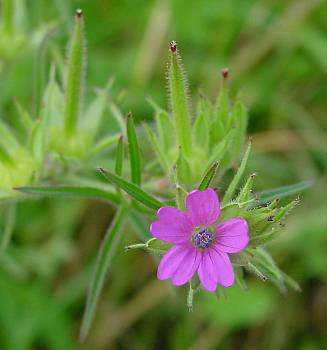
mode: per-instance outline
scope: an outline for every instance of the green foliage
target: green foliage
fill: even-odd
[[[143,190],[138,186],[123,179],[123,178],[116,175],[104,169],[100,168],[100,171],[103,176],[114,185],[118,186],[120,188],[130,195],[130,196],[151,209],[156,210],[163,206],[161,202]]]

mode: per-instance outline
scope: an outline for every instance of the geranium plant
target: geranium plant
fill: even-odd
[[[99,123],[106,100],[100,100],[85,118],[81,118],[81,103],[83,67],[83,14],[77,10],[75,27],[70,52],[65,95],[63,95],[55,82],[51,80],[53,97],[47,106],[56,106],[55,111],[64,100],[64,107],[58,115],[51,113],[57,120],[47,130],[49,152],[69,159],[73,157],[81,163],[99,153],[105,147],[117,141],[116,154],[112,168],[99,167],[100,179],[95,179],[84,173],[72,186],[67,177],[61,177],[59,186],[51,186],[44,179],[34,186],[27,186],[17,189],[26,194],[91,197],[109,202],[118,209],[99,250],[97,261],[90,284],[81,332],[82,340],[86,337],[90,328],[104,279],[117,243],[121,236],[129,232],[124,225],[128,222],[139,233],[140,241],[129,245],[126,250],[141,249],[162,257],[158,269],[158,279],[170,279],[174,285],[188,284],[187,306],[192,309],[194,293],[200,291],[213,292],[218,288],[224,288],[236,283],[245,289],[246,280],[244,272],[251,272],[263,280],[270,280],[283,292],[288,285],[298,291],[298,284],[278,268],[265,246],[267,242],[277,237],[282,231],[284,218],[298,203],[298,198],[280,207],[279,199],[292,195],[304,189],[308,185],[303,183],[253,194],[254,173],[249,175],[247,165],[251,152],[251,142],[247,142],[247,110],[241,101],[231,102],[228,91],[228,69],[222,68],[220,90],[213,105],[206,97],[200,96],[195,112],[190,107],[190,97],[185,73],[182,66],[177,43],[173,40],[169,46],[168,82],[170,107],[169,112],[151,102],[155,110],[154,125],[143,125],[153,152],[150,159],[142,157],[139,141],[140,130],[136,128],[132,115],[128,114],[120,135],[109,135],[102,141],[95,143]],[[105,162],[100,157],[97,162]],[[120,116],[119,125],[123,124]]]

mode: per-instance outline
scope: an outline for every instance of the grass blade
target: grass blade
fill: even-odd
[[[121,229],[123,223],[126,215],[125,207],[120,207],[117,212],[105,236],[99,251],[95,268],[88,292],[87,299],[80,332],[80,340],[84,341],[90,329],[94,316],[97,304],[103,285],[104,279],[108,270],[111,259],[120,237]]]
[[[34,186],[32,187],[23,187],[15,188],[15,190],[28,194],[37,195],[45,197],[60,197],[83,198],[89,198],[101,200],[108,202],[108,201],[115,204],[119,204],[119,199],[117,195],[108,191],[103,190],[95,187],[83,186]]]
[[[115,175],[112,173],[102,168],[98,169],[106,179],[123,190],[127,193],[132,197],[146,206],[152,209],[157,210],[164,205],[161,202],[144,191],[138,186],[125,180],[119,176]]]
[[[134,123],[133,118],[131,113],[128,113],[127,120],[127,137],[128,141],[130,158],[131,174],[131,178],[132,182],[138,185],[142,184],[141,183],[141,160],[139,147]]]

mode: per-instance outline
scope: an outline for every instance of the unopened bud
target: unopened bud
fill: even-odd
[[[226,79],[228,78],[229,73],[229,69],[227,68],[223,68],[221,72],[223,78]]]
[[[170,46],[169,48],[172,53],[175,53],[177,49],[177,43],[174,39],[172,42],[171,40]]]
[[[78,18],[82,17],[83,13],[82,9],[77,9],[75,13]]]

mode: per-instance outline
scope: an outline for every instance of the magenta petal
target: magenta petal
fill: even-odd
[[[152,223],[150,227],[150,231],[153,236],[161,240],[166,241],[172,243],[183,243],[189,241],[192,232],[192,228],[186,216],[186,214],[173,207],[166,206],[159,209],[157,213],[158,220]]]
[[[163,257],[158,267],[157,275],[158,279],[163,280],[168,279],[174,277],[177,270],[181,268],[180,277],[183,273],[184,266],[186,259],[189,263],[194,261],[194,251],[196,250],[193,246],[186,244],[182,244],[180,245],[176,245],[169,249],[167,253]],[[177,278],[177,283],[179,280]]]
[[[234,282],[234,273],[232,265],[227,254],[223,252],[220,252],[214,249],[210,249],[204,253],[198,270],[198,274],[202,285],[207,291],[212,292],[216,291],[217,283],[225,287],[230,287]]]
[[[184,257],[180,264],[172,276],[171,280],[172,280],[173,285],[179,286],[184,284],[189,281],[197,270],[199,266],[201,260],[202,254],[202,252],[194,247],[188,247],[188,252]]]
[[[249,240],[248,233],[248,225],[246,221],[242,218],[234,218],[225,221],[214,229],[217,235],[216,244],[217,250],[228,253],[235,253],[239,252],[247,246]]]
[[[203,252],[202,257],[202,259],[198,269],[198,275],[202,285],[206,290],[210,292],[214,292],[216,290],[217,284],[217,278],[216,269],[214,264],[211,258],[208,249],[208,251]]]
[[[210,256],[216,268],[217,277],[218,283],[219,284],[225,287],[230,287],[234,282],[234,274],[233,267],[229,258],[228,254],[225,253],[220,251],[213,248],[214,249],[210,249]]]
[[[217,220],[220,214],[220,205],[218,197],[216,193],[213,189],[209,188],[204,191],[195,190],[188,194],[186,200],[186,204],[187,212],[186,212],[188,219],[192,222],[193,227],[198,226],[209,226],[214,224]]]

